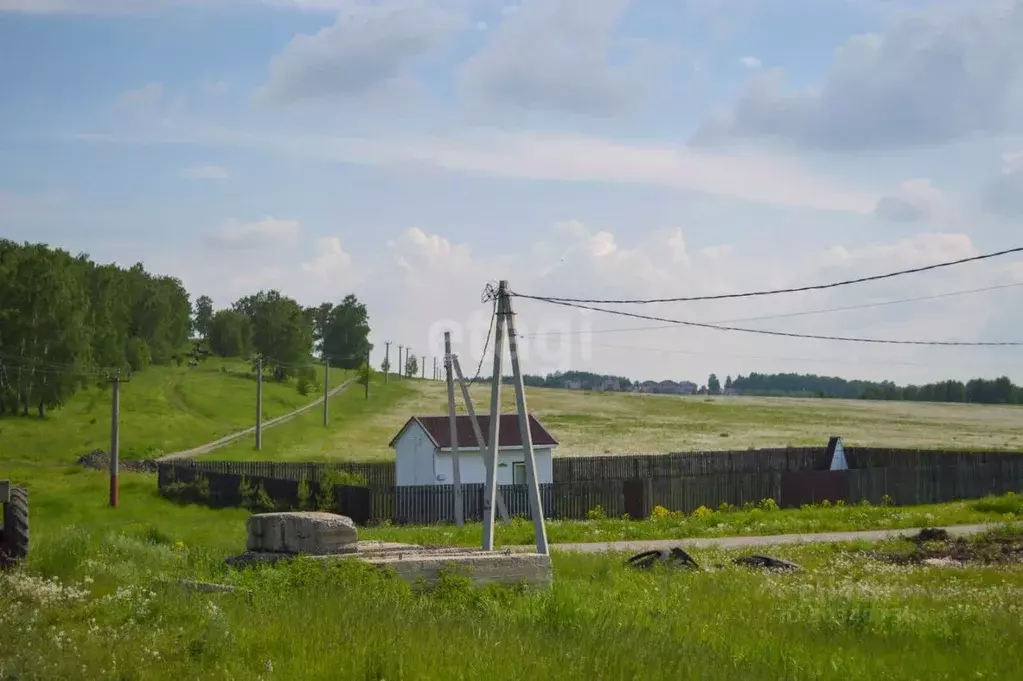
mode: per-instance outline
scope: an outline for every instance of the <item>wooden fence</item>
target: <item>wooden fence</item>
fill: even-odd
[[[675,511],[691,512],[701,506],[740,505],[772,498],[780,507],[796,507],[825,500],[855,503],[864,500],[877,504],[886,498],[898,505],[937,503],[1023,490],[1023,455],[1006,452],[945,452],[846,447],[845,451],[850,470],[829,472],[825,448],[795,448],[737,452],[588,457],[555,459],[554,482],[540,486],[545,517],[582,520],[598,507],[609,517],[648,517],[656,505]],[[452,485],[395,486],[393,463],[308,464],[261,462],[174,461],[159,464],[158,480],[161,490],[171,483],[194,480],[200,472],[217,491],[217,504],[233,505],[243,475],[285,505],[297,498],[298,480],[304,477],[316,489],[324,471],[331,469],[359,473],[367,478],[365,495],[337,491],[339,507],[359,522],[392,522],[402,524],[424,524],[453,521],[453,489]],[[501,490],[511,515],[530,516],[526,486],[504,485]],[[481,520],[483,484],[467,484],[463,486],[464,517],[468,520]]]
[[[329,470],[358,474],[364,477],[369,488],[390,487],[395,486],[395,466],[393,462],[368,462],[306,463],[263,461],[219,461],[187,459],[159,463],[158,475],[166,475],[168,471],[181,469],[199,471],[205,474],[225,474],[255,478],[300,481],[304,475],[308,482],[318,484],[323,473]]]

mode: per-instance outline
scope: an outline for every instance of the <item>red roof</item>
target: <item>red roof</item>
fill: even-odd
[[[420,416],[410,418],[389,444],[392,448],[411,423],[416,422],[423,428],[438,449],[449,449],[451,444],[449,416]],[[517,414],[503,414],[500,416],[499,447],[516,447],[523,446]],[[460,414],[456,416],[456,429],[459,449],[477,449],[477,443],[469,415]],[[554,446],[558,444],[551,434],[530,413],[529,417],[530,431],[534,446],[545,447]],[[489,436],[489,415],[476,415],[485,441]]]

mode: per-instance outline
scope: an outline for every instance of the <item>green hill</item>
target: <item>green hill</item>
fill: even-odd
[[[253,425],[255,418],[256,378],[245,361],[210,358],[197,367],[151,366],[120,386],[120,455],[122,459],[152,459],[164,454],[197,446]],[[78,457],[96,449],[109,450],[111,427],[111,388],[91,386],[76,393],[63,409],[49,411],[45,418],[12,416],[0,417],[0,459],[4,467],[72,465]],[[314,401],[322,392],[322,383],[312,386],[307,395],[299,394],[296,379],[281,382],[263,379],[263,418],[272,419]],[[341,384],[345,378],[345,370],[333,369],[330,378],[331,387]]]

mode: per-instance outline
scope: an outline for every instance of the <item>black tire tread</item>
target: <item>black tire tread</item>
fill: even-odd
[[[4,505],[3,531],[0,535],[0,567],[8,567],[26,558],[29,551],[29,511],[27,490],[21,487],[11,487],[10,492],[10,501]]]

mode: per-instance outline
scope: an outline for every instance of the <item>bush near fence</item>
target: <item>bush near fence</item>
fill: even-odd
[[[358,524],[371,523],[371,492],[362,480],[345,480],[335,475],[326,475],[314,481],[300,478],[295,480],[230,473],[207,472],[194,467],[175,466],[160,464],[158,471],[158,487],[161,494],[171,499],[188,503],[200,503],[214,508],[245,507],[258,512],[293,510],[329,510],[349,517]]]
[[[543,510],[546,518],[586,519],[598,505],[608,517],[648,517],[656,505],[688,513],[701,506],[714,507],[773,499],[780,508],[791,508],[826,500],[853,503],[865,500],[877,504],[887,497],[899,506],[938,503],[1023,490],[1023,454],[1002,452],[954,452],[846,447],[845,454],[850,470],[830,471],[826,448],[792,448],[730,452],[706,452],[554,459],[554,482],[540,485]],[[284,464],[273,462],[172,462],[159,464],[160,490],[176,477],[206,478],[216,502],[234,506],[241,477],[261,481],[269,494],[288,503],[297,498],[298,481],[304,475],[313,486],[336,470],[365,476],[363,492],[349,491],[337,508],[360,523],[389,521],[400,524],[424,524],[453,521],[453,485],[394,486],[394,463]],[[530,516],[525,486],[503,485],[501,490],[511,515]],[[481,519],[483,484],[463,484],[464,517],[473,521]]]

